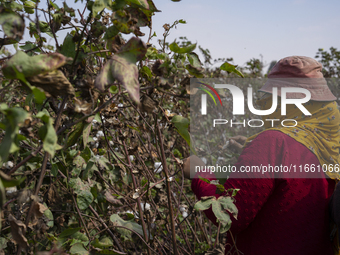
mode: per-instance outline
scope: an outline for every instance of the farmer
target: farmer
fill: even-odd
[[[298,173],[271,172],[263,173],[232,173],[224,185],[226,189],[232,188],[240,190],[235,197],[238,210],[238,216],[237,220],[231,216],[232,222],[226,246],[226,254],[263,255],[269,254],[278,255],[333,255],[333,245],[330,238],[330,223],[328,205],[335,186],[335,181],[340,175],[330,170],[339,167],[340,159],[339,153],[340,143],[340,115],[335,97],[330,91],[322,74],[322,65],[315,60],[307,57],[292,56],[280,60],[272,69],[268,76],[268,80],[260,91],[265,92],[265,96],[257,102],[262,109],[269,109],[272,104],[272,88],[277,86],[280,97],[282,87],[298,87],[308,89],[311,94],[311,100],[303,105],[312,115],[307,117],[297,108],[293,105],[287,105],[287,115],[282,117],[280,109],[268,116],[263,116],[263,119],[294,119],[298,123],[294,128],[281,127],[280,121],[276,121],[276,126],[271,129],[271,122],[264,121],[266,130],[247,139],[239,136],[229,142],[235,147],[242,147],[239,143],[246,142],[235,166],[238,171],[243,166],[261,166],[265,165],[278,166],[282,165],[295,167]],[[216,186],[206,183],[195,176],[192,180],[192,189],[198,199],[205,196],[220,196],[215,193]],[[184,164],[184,173],[186,178],[190,178],[190,167],[205,165],[197,156],[191,156]],[[208,218],[217,225],[216,219],[211,209],[205,211]],[[305,98],[304,94],[288,93],[287,98]],[[306,171],[314,167],[314,173]]]

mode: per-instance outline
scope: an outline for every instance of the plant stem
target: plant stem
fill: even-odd
[[[85,230],[89,240],[90,240],[91,237],[87,228],[84,220],[78,207],[76,200],[73,195],[72,193],[72,198],[74,202],[75,207],[80,218]]]
[[[122,247],[118,241],[118,239],[116,237],[108,227],[104,221],[97,213],[91,205],[89,205],[89,208],[92,212],[102,224],[107,230],[107,231],[110,235],[115,243],[118,247],[121,252],[125,252],[124,251]]]
[[[174,216],[171,200],[171,189],[169,179],[169,175],[167,165],[162,138],[161,132],[156,119],[155,120],[155,121],[157,125],[157,132],[159,139],[160,146],[161,152],[162,164],[166,178],[166,184],[168,201],[168,205],[170,214],[171,226],[172,234],[172,238],[174,254],[177,255],[178,253],[176,241],[176,234]]]
[[[139,215],[142,225],[144,237],[146,242],[148,242],[148,235],[146,227],[144,220],[143,211],[141,207],[141,201],[139,196],[137,199],[137,204],[139,211]],[[123,145],[124,151],[126,155],[127,160],[129,167],[132,178],[134,189],[136,192],[137,186],[137,185],[134,174],[133,175],[132,167],[129,156],[124,140],[122,141]],[[149,246],[147,250],[149,255],[151,255],[151,250],[150,252]],[[144,207],[145,209],[145,206]]]

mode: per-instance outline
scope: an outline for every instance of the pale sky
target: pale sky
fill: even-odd
[[[243,66],[250,58],[259,58],[262,53],[264,63],[269,64],[272,60],[276,60],[293,55],[302,55],[314,58],[319,47],[328,50],[332,46],[340,50],[340,0],[319,1],[315,0],[287,0],[283,1],[261,0],[185,0],[178,2],[173,2],[169,0],[154,0],[156,7],[162,11],[153,17],[153,27],[158,37],[162,37],[163,31],[162,24],[167,23],[171,24],[177,19],[185,19],[188,24],[179,24],[177,29],[173,30],[169,38],[170,42],[181,36],[186,36],[191,42],[196,42],[204,48],[208,48],[214,58],[225,57],[234,57],[234,63]],[[152,43],[158,43],[155,39]]]
[[[319,47],[328,50],[332,46],[340,50],[340,0],[327,0],[322,2],[318,0],[241,0],[183,0],[179,2],[173,2],[169,0],[154,0],[156,7],[162,11],[153,15],[153,29],[156,33],[158,38],[162,38],[164,30],[162,26],[166,23],[172,24],[175,20],[182,19],[186,20],[187,24],[179,24],[176,29],[172,30],[168,39],[170,43],[181,36],[186,36],[191,42],[196,42],[205,49],[209,49],[213,58],[234,58],[234,64],[244,66],[246,61],[252,58],[261,58],[260,53],[265,64],[269,64],[272,60],[276,60],[293,55],[300,55],[314,57]],[[83,10],[84,6],[80,1],[75,5],[73,0],[67,2],[69,6]],[[67,31],[58,32],[58,39],[61,44]],[[141,28],[146,35],[142,38],[145,42],[149,33],[148,28]],[[158,46],[156,37],[150,42]],[[46,35],[49,42],[53,44],[53,39]],[[40,6],[45,8],[47,4],[43,1]],[[56,2],[60,7],[63,1],[57,0]],[[32,40],[26,32],[25,39]],[[43,16],[39,17],[44,20]],[[128,35],[127,38],[133,35]]]

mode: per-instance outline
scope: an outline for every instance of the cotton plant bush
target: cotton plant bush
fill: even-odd
[[[231,223],[229,213],[221,210],[217,216],[220,222],[219,228],[211,224],[200,210],[208,209],[209,204],[216,203],[235,215],[233,195],[228,191],[222,190],[227,200],[206,200],[197,204],[190,188],[190,182],[182,177],[182,160],[190,154],[190,148],[198,148],[190,142],[188,125],[189,117],[189,95],[187,89],[192,77],[215,77],[241,75],[235,67],[221,59],[221,68],[212,68],[212,59],[208,50],[194,44],[184,37],[174,42],[168,42],[168,36],[171,30],[185,24],[185,19],[164,24],[163,38],[157,41],[152,26],[152,15],[162,15],[152,0],[115,0],[75,1],[47,1],[47,6],[38,1],[10,1],[0,0],[0,23],[3,36],[0,40],[0,142],[0,156],[1,254],[8,254],[173,254],[203,254],[209,250],[221,251],[220,245]],[[146,36],[141,30],[144,26],[150,30]],[[198,50],[204,56],[203,64],[199,57]],[[29,40],[23,40],[23,34],[31,36]],[[62,37],[64,29],[68,34]]]

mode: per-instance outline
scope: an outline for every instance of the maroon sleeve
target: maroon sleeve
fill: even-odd
[[[275,181],[273,173],[261,174],[263,173],[232,173],[224,185],[226,189],[241,189],[235,197],[238,210],[238,219],[231,218],[233,221],[231,229],[234,234],[236,234],[243,230],[252,222],[256,215],[270,196],[274,189]],[[281,165],[283,149],[283,133],[276,131],[265,131],[259,135],[249,144],[245,147],[242,153],[239,157],[238,161],[235,165],[237,170],[240,170],[242,166],[256,166],[272,164],[272,166]],[[192,189],[199,200],[204,196],[213,196],[218,197],[221,195],[215,194],[216,187],[196,178],[192,180]],[[211,209],[205,211],[207,217],[216,225],[216,219]]]

